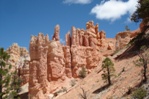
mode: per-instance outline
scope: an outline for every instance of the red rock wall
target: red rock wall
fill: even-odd
[[[48,36],[44,36],[44,35],[40,33],[38,36],[39,37],[32,36],[30,43],[30,58],[31,58],[30,62],[29,71],[30,75],[29,78],[29,91],[31,99],[46,99],[44,95],[45,94],[47,93],[49,88],[48,87],[47,65],[47,61],[48,47],[49,40]]]
[[[58,79],[63,77],[65,72],[65,63],[64,54],[62,46],[59,41],[51,41],[49,44],[47,59],[48,63],[48,80],[51,81],[57,81]]]
[[[38,36],[34,36],[31,38],[30,45],[30,57],[31,59],[29,69],[30,76],[29,77],[29,92],[31,96],[31,99],[45,99],[46,94],[51,92],[48,89],[54,90],[50,87],[49,89],[49,83],[53,81],[58,81],[59,79],[64,80],[65,80],[66,76],[68,78],[75,77],[75,78],[79,76],[78,74],[81,67],[85,67],[88,74],[93,68],[97,67],[101,59],[102,55],[100,51],[101,49],[106,51],[110,50],[114,50],[113,45],[107,41],[106,42],[105,32],[103,31],[98,32],[98,24],[94,26],[94,23],[91,21],[86,23],[86,30],[81,29],[77,29],[74,27],[72,27],[71,34],[68,32],[65,37],[66,37],[66,44],[64,47],[61,43],[60,45],[59,36],[60,29],[59,25],[56,25],[53,37],[51,41],[47,38],[49,37],[44,35],[40,33]],[[114,43],[113,40],[112,43]]]
[[[85,67],[87,71],[88,74],[90,71],[90,69],[97,67],[100,61],[101,57],[100,53],[95,49],[91,47],[86,47],[82,46],[84,47],[80,46],[79,47],[77,46],[73,46],[75,45],[71,46],[71,57],[72,59],[71,64],[72,72],[72,76],[76,78],[77,77],[79,77],[79,73],[78,75],[80,69],[82,68],[80,67]]]

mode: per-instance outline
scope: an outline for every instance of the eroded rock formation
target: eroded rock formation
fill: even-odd
[[[13,43],[15,44],[11,44],[13,45],[9,47],[6,51],[10,56],[9,62],[10,60],[11,64],[12,66],[13,64],[13,66],[17,64],[20,59],[20,57],[28,57],[29,55],[29,54],[26,48],[22,47],[20,47],[17,43]]]
[[[22,85],[23,85],[29,82],[29,63],[28,63],[30,59],[29,56],[29,54],[26,48],[22,47],[21,47],[16,43],[15,43],[6,50],[7,52],[10,56],[10,57],[9,61],[12,66],[12,71],[18,70],[18,74],[22,80],[21,86]]]
[[[50,81],[54,81],[58,79],[63,77],[65,72],[65,62],[63,49],[60,43],[60,42],[55,41],[51,41],[49,44],[48,49],[47,62],[48,60],[48,80]]]
[[[21,58],[19,64],[18,73],[20,77],[21,81],[21,85],[23,85],[29,82],[29,59],[27,59]]]
[[[141,21],[140,27],[137,29],[133,31],[126,31],[120,32],[116,35],[115,40],[116,38],[116,46],[115,44],[116,50],[119,50],[123,48],[128,44],[131,39],[135,37],[144,30],[145,24],[142,22]]]
[[[52,40],[59,41],[59,38],[60,26],[58,25],[57,24],[54,30],[54,34],[52,38]]]
[[[131,32],[129,31],[124,31],[126,32],[121,32],[117,34],[115,38],[116,38],[116,49],[119,50],[123,48],[128,44],[131,39]]]
[[[65,61],[65,72],[67,77],[71,78],[72,76],[72,69],[71,66],[72,68],[71,64],[72,62],[71,61],[71,56],[72,58],[70,51],[70,46],[64,46],[63,48]]]
[[[71,64],[72,72],[72,76],[76,78],[77,77],[79,76],[79,70],[83,67],[85,67],[86,68],[88,73],[89,73],[92,68],[97,67],[100,61],[101,56],[99,52],[95,49],[91,47],[86,47],[82,46],[84,47],[78,46],[80,47],[74,46],[72,46],[71,49],[71,59],[72,57]]]
[[[44,34],[39,33],[39,35],[37,37],[33,36],[31,37],[30,46],[30,59],[31,57],[29,69],[30,74],[29,79],[29,90],[31,99],[46,99],[46,95],[45,94],[49,92],[49,84],[48,82],[47,63],[48,65],[47,60],[48,51],[49,37],[47,36],[42,35]]]
[[[75,28],[74,25],[71,29],[71,34],[69,31],[66,35],[66,45],[64,45],[60,44],[59,38],[60,28],[57,24],[54,30],[54,34],[52,40],[49,40],[48,36],[45,36],[42,34],[40,32],[38,36],[33,36],[31,37],[30,46],[30,59],[31,57],[29,69],[30,74],[29,79],[29,91],[31,98],[32,99],[46,99],[48,93],[51,93],[53,89],[51,85],[49,88],[50,83],[56,81],[60,80],[64,81],[66,78],[70,78],[75,77],[73,78],[79,77],[79,72],[82,67],[85,67],[87,73],[90,73],[92,69],[98,66],[101,59],[102,54],[100,50],[110,51],[115,49],[113,45],[115,43],[112,39],[111,41],[106,38],[105,33],[104,31],[99,31],[98,28],[98,24],[94,25],[94,21],[90,21],[86,23],[86,30],[82,29]]]

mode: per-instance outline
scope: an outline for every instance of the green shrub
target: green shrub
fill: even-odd
[[[83,66],[79,72],[79,77],[81,78],[85,78],[86,76],[86,71],[85,66],[84,68]]]
[[[142,99],[147,95],[147,91],[145,89],[141,88],[137,88],[132,94],[132,98],[135,99]]]
[[[73,87],[76,83],[76,81],[75,80],[71,80],[70,83],[71,86]]]
[[[67,92],[67,88],[66,87],[62,87],[62,92]]]

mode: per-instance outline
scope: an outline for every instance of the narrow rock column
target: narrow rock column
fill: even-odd
[[[60,26],[58,25],[56,25],[54,30],[54,34],[52,38],[52,40],[59,41],[60,40],[59,36],[60,30]]]
[[[63,48],[65,60],[65,72],[67,77],[71,78],[72,77],[71,64],[71,59],[70,46],[67,46],[63,47]]]
[[[70,32],[68,32],[65,36],[66,46],[71,46],[71,41]]]
[[[48,47],[49,37],[47,36],[42,35],[44,34],[38,33],[40,34],[36,37],[37,36],[33,36],[31,37],[30,46],[30,57],[31,59],[29,69],[29,74],[30,72],[29,79],[29,87],[30,99],[46,99],[45,94],[49,92],[48,91],[49,86],[48,88],[47,72],[47,59]]]
[[[72,40],[71,38],[72,45],[76,45],[76,41],[77,37],[76,28],[74,27],[73,26],[71,31],[72,33]]]

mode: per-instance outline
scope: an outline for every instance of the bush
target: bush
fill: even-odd
[[[67,92],[67,88],[66,87],[62,87],[62,92]]]
[[[75,80],[71,80],[70,83],[70,84],[72,87],[76,84]]]
[[[135,99],[142,99],[147,95],[147,91],[145,89],[141,88],[137,88],[132,94],[132,98]]]
[[[84,68],[83,66],[79,72],[79,77],[81,78],[85,78],[86,76],[86,71],[85,66]]]

